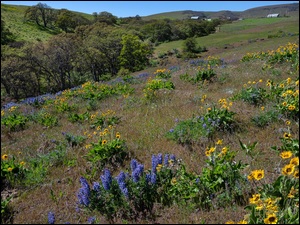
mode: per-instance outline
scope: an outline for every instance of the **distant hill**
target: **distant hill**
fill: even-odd
[[[282,16],[295,16],[299,17],[299,3],[293,3],[291,4],[284,4],[258,7],[239,12],[226,10],[214,12],[202,11],[187,10],[179,11],[168,12],[150,15],[141,17],[142,20],[161,19],[189,19],[193,16],[199,16],[199,18],[209,18],[213,19],[216,18],[236,20],[240,18],[258,18],[265,17],[269,14],[278,13]],[[44,29],[33,24],[24,22],[24,14],[26,9],[31,6],[15,5],[5,4],[1,3],[1,17],[4,21],[9,30],[17,36],[17,41],[21,41],[24,40],[32,42],[49,40],[47,39],[54,35],[58,33],[50,29]],[[93,15],[79,12],[73,12],[79,14],[88,19],[91,20],[93,19]]]
[[[299,16],[299,3],[294,3],[290,4],[283,4],[266,6],[253,8],[241,12],[225,10],[213,12],[203,11],[196,11],[188,10],[168,12],[156,14],[152,15],[141,17],[146,20],[155,19],[166,19],[164,18],[173,19],[187,19],[193,16],[198,16],[201,18],[212,18],[210,19],[219,18],[226,18],[230,17],[231,19],[246,18],[258,18],[265,17],[269,14],[278,13],[282,16]]]

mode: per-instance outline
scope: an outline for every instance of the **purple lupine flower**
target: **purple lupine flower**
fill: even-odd
[[[131,171],[134,171],[136,168],[138,164],[137,160],[133,159],[131,161],[130,167],[131,165]]]
[[[80,204],[88,205],[90,203],[89,198],[90,192],[90,188],[88,183],[86,179],[82,177],[80,178],[81,188],[80,188],[78,193],[77,196]]]
[[[50,224],[54,224],[55,222],[55,217],[54,213],[50,211],[48,214],[48,223]]]
[[[89,187],[89,185],[87,181],[84,177],[80,177],[80,181],[81,185],[85,187]]]
[[[152,170],[155,174],[156,172],[156,168],[159,163],[158,164],[158,160],[156,156],[157,155],[152,155]]]
[[[78,198],[79,204],[87,206],[87,204],[88,206],[90,202],[89,197],[89,193],[87,188],[85,187],[81,187],[78,192],[77,196]]]
[[[106,167],[104,170],[104,175],[100,175],[102,176],[100,177],[102,182],[102,184],[105,190],[109,190],[110,189],[110,185],[112,181],[112,178],[110,172]]]
[[[100,190],[100,186],[99,182],[93,182],[93,190],[99,192]]]
[[[165,154],[164,159],[164,165],[167,166],[168,166],[169,162],[168,163],[169,158],[169,154]]]
[[[155,172],[151,173],[151,177],[150,178],[151,184],[155,184],[157,179],[157,177],[155,173],[153,173]]]
[[[134,182],[138,182],[141,175],[143,173],[144,167],[142,164],[139,164],[136,169],[132,172],[132,178]]]
[[[202,126],[203,128],[207,128],[205,127],[207,126],[204,122]]]
[[[117,179],[118,184],[121,191],[127,199],[128,195],[128,190],[125,183],[125,179],[126,177],[124,172],[123,171],[117,176],[116,180]]]
[[[158,162],[158,164],[162,164],[163,160],[162,162],[162,154],[160,152],[157,156]]]
[[[151,182],[151,176],[148,172],[146,175],[146,182],[147,184]]]
[[[198,177],[196,180],[197,185],[200,181],[200,179]]]
[[[172,133],[174,132],[174,129],[170,129],[169,132]]]
[[[88,219],[88,224],[94,224],[94,223],[96,219],[96,217],[91,217],[89,218]]]

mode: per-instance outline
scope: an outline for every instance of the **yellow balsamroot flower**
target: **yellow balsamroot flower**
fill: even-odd
[[[14,169],[10,167],[6,170],[9,172],[10,172]]]
[[[216,150],[216,147],[212,147],[208,150],[212,153]]]
[[[287,78],[286,82],[287,80],[287,84],[289,84],[291,82],[291,78]]]
[[[7,154],[3,154],[5,155],[2,155],[1,159],[2,157],[2,160],[7,160],[8,159],[8,155]]]
[[[91,144],[88,144],[84,146],[86,147],[84,148],[89,149],[92,145]]]
[[[293,154],[291,151],[282,151],[284,152],[280,153],[281,158],[284,159],[290,158]]]
[[[207,111],[211,111],[211,110],[210,106],[208,109],[207,107]]]
[[[289,105],[288,108],[288,110],[292,111],[295,110],[296,107],[293,105]]]
[[[298,193],[298,189],[294,189],[294,187],[293,185],[288,195],[286,196],[289,198],[293,198],[296,196],[294,195]]]
[[[156,168],[157,172],[160,172],[162,167],[162,164],[158,164]]]
[[[247,86],[247,84],[244,84],[243,87],[246,88]]]
[[[4,110],[1,110],[1,116],[4,116],[5,115]]]
[[[107,140],[102,140],[102,145],[105,145],[107,142]]]
[[[271,213],[273,214],[267,214],[267,218],[264,219],[264,223],[267,224],[277,224],[278,219],[277,218],[275,213]]]
[[[223,155],[224,154],[225,155],[227,153],[228,149],[227,147],[223,147],[221,151]]]
[[[237,222],[237,224],[247,224],[249,223],[245,220],[240,220],[242,221]]]
[[[262,201],[260,200],[259,200],[256,205],[258,205],[254,208],[257,210],[263,210],[264,209],[264,205]]]
[[[294,164],[292,165],[297,166],[299,165],[299,157],[295,157],[290,160],[290,164]]]
[[[252,198],[249,199],[249,203],[252,204],[256,204],[260,202],[260,194],[254,194],[253,193]]]
[[[264,81],[261,79],[258,81],[261,83]]]
[[[299,179],[299,170],[296,170],[293,175],[293,177]]]
[[[283,106],[287,106],[287,102],[283,102],[282,104]]]
[[[264,178],[264,170],[255,170],[253,175],[254,179],[259,180],[263,178]]]
[[[206,149],[205,154],[208,158],[211,154],[212,153],[208,150],[207,151]]]
[[[120,133],[118,131],[116,134],[116,138],[119,139],[120,139]]]
[[[24,166],[25,164],[24,160],[23,162],[22,160],[20,163],[21,166]]]
[[[247,179],[251,181],[252,180],[254,179],[253,174],[251,172],[247,177]]]
[[[296,167],[292,164],[287,164],[289,165],[285,165],[282,169],[282,174],[286,176],[292,174],[294,171],[294,167]]]
[[[280,85],[281,88],[284,88],[284,84],[282,82]]]
[[[284,133],[283,137],[285,138],[283,139],[289,139],[293,136],[289,133]]]
[[[265,107],[263,106],[262,105],[261,110],[264,111]]]
[[[215,143],[218,145],[222,145],[223,144],[223,140],[221,139],[220,139]]]
[[[171,184],[174,185],[178,182],[177,181],[175,177],[173,179],[172,177]]]
[[[234,221],[230,220],[226,222],[224,223],[226,224],[236,224]]]
[[[291,123],[288,119],[285,123],[288,127]]]

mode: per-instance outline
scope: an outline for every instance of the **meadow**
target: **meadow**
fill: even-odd
[[[22,104],[13,104],[1,110],[1,213],[2,223],[37,223],[42,224],[79,223],[157,223],[174,224],[183,223],[222,224],[226,223],[271,224],[299,224],[299,29],[299,17],[268,21],[250,19],[226,25],[220,32],[205,37],[197,38],[199,44],[209,50],[196,59],[179,59],[170,55],[163,66],[157,66],[106,82],[88,82],[78,87],[37,99],[29,99]],[[156,55],[175,49],[180,49],[181,42],[169,42],[156,47]]]

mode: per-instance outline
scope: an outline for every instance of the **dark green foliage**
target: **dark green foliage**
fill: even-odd
[[[278,121],[279,116],[279,112],[274,110],[269,110],[271,111],[261,112],[261,113],[257,115],[252,117],[251,120],[256,126],[260,127],[264,127],[269,125],[270,123]]]

